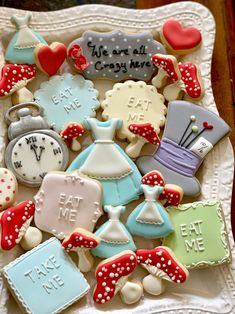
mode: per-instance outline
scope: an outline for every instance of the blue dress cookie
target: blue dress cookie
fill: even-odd
[[[123,224],[119,220],[120,215],[125,211],[125,206],[118,206],[114,207],[110,205],[105,205],[104,209],[108,214],[109,220],[100,227],[95,233],[101,240],[100,245],[93,249],[92,250],[92,254],[99,257],[104,258],[108,258],[126,250],[130,250],[135,251],[136,247],[133,240],[131,235]]]
[[[5,59],[11,63],[24,64],[35,64],[34,57],[34,50],[36,46],[40,43],[47,44],[45,40],[37,33],[32,30],[28,25],[32,16],[31,13],[27,13],[23,16],[13,15],[10,22],[16,26],[17,31],[9,43],[6,52]]]
[[[89,177],[97,180],[101,183],[103,190],[103,205],[111,205],[115,206],[127,204],[133,200],[138,199],[139,195],[142,194],[141,183],[141,176],[135,164],[113,140],[114,134],[116,129],[121,127],[122,121],[118,119],[112,119],[105,122],[98,121],[97,119],[91,118],[85,120],[85,127],[91,130],[96,141],[78,155],[66,171],[71,171],[78,170]]]
[[[167,213],[161,204],[157,200],[161,193],[163,192],[164,188],[160,186],[155,186],[141,185],[145,196],[145,200],[135,208],[128,218],[126,225],[129,231],[134,235],[142,236],[146,238],[154,239],[164,237],[173,231],[173,228],[169,217]]]

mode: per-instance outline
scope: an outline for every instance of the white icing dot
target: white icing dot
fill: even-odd
[[[103,273],[101,272],[99,272],[98,275],[100,277],[102,277]]]
[[[101,299],[102,298],[102,294],[98,294],[98,298]]]
[[[115,276],[115,274],[114,273],[110,273],[109,276],[110,278],[114,278]]]
[[[130,257],[130,260],[134,260],[134,256],[132,254]]]

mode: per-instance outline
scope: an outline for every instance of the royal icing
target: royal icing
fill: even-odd
[[[197,153],[194,146],[193,150],[190,149],[197,143],[201,143],[201,137],[207,140],[213,147],[222,138],[229,133],[230,129],[228,125],[217,115],[207,109],[186,101],[173,101],[168,104],[168,111],[166,124],[161,142],[157,150],[153,156],[142,156],[137,159],[137,165],[141,172],[145,174],[153,170],[157,170],[161,172],[165,179],[166,183],[175,184],[179,186],[183,189],[185,195],[198,195],[200,192],[200,185],[195,175],[206,154],[202,155],[199,148]]]
[[[5,168],[0,168],[0,211],[5,209],[9,207],[15,202],[18,186],[16,179],[12,172]]]
[[[231,260],[229,243],[227,237],[227,233],[222,208],[219,202],[215,200],[210,200],[204,201],[180,205],[177,207],[169,207],[169,213],[174,229],[174,233],[173,233],[164,239],[164,245],[172,249],[176,255],[187,268],[194,268],[218,265],[231,262]]]
[[[0,97],[5,97],[10,95],[26,86],[29,81],[30,81],[34,78],[36,74],[36,70],[34,66],[21,64],[23,65],[11,64],[7,64],[2,67],[1,73],[0,86]]]
[[[159,196],[163,191],[163,187],[156,186],[152,187],[146,185],[142,185],[143,193],[144,191],[145,201],[140,204],[132,211],[127,220],[126,225],[128,229],[133,235],[137,235],[152,239],[156,238],[160,238],[165,236],[172,232],[173,230],[171,222],[167,213],[161,204],[157,200]]]
[[[179,21],[172,19],[170,19],[163,24],[160,34],[162,42],[166,44],[167,48],[174,52],[178,54],[186,54],[192,52],[192,51],[197,49],[201,43],[202,39],[200,31],[197,28],[193,27],[183,27]]]
[[[77,253],[78,255],[78,268],[83,272],[89,272],[91,269],[93,265],[93,259],[90,253],[89,254],[89,250],[94,248],[98,246],[100,243],[100,238],[88,231],[82,228],[76,228],[69,236],[63,240],[62,245],[67,252],[73,251]]]
[[[116,206],[126,204],[139,197],[142,192],[140,187],[141,177],[139,172],[136,166],[128,156],[124,152],[119,145],[118,145],[113,141],[115,130],[120,128],[122,124],[121,120],[117,119],[112,119],[106,122],[102,122],[92,118],[88,118],[84,124],[87,130],[91,130],[94,138],[94,143],[92,144],[77,156],[67,170],[69,172],[77,169],[82,173],[92,178],[99,180],[103,189],[103,204]]]
[[[137,261],[135,253],[127,250],[110,258],[103,261],[97,266],[95,274],[96,278],[96,286],[93,293],[93,299],[95,303],[99,304],[103,304],[109,301],[124,287],[127,282],[128,278],[134,271],[136,267]]]
[[[137,158],[139,155],[144,144],[149,143],[154,144],[152,145],[157,145],[161,142],[153,126],[149,123],[144,123],[142,124],[130,124],[128,128],[129,128],[129,131],[135,135],[135,137],[132,141],[126,148],[125,150],[128,155],[132,158]]]
[[[40,87],[34,94],[37,103],[43,107],[45,116],[48,122],[56,131],[60,132],[65,126],[67,124],[71,122],[83,123],[85,118],[90,117],[96,117],[96,111],[99,107],[98,92],[91,81],[85,79],[80,75],[72,75],[67,73],[61,76],[53,76],[47,82],[43,82]]]
[[[37,228],[35,227],[29,226],[26,231],[20,242],[21,247],[25,250],[27,251],[32,249],[40,244],[42,241],[43,236],[41,231]]]
[[[128,304],[128,305],[133,304],[139,301],[143,294],[143,287],[141,283],[140,282],[128,281],[126,283],[120,291],[120,296],[123,303]]]
[[[0,224],[1,228],[0,241],[0,246],[2,250],[9,250],[15,247],[20,242],[31,222],[33,218],[35,207],[34,203],[31,201],[24,201],[13,207],[7,209],[3,211],[0,215]]]
[[[152,57],[154,65],[159,68],[159,72],[152,80],[152,84],[158,88],[163,86],[166,80],[166,77],[169,77],[174,83],[169,85],[164,88],[163,93],[164,97],[169,101],[179,98],[182,91],[186,93],[189,97],[195,100],[201,99],[204,95],[204,85],[202,80],[200,71],[199,67],[195,64],[191,62],[181,63],[180,61],[179,64],[174,56],[168,55],[157,54]]]
[[[187,270],[175,256],[172,251],[168,248],[163,246],[159,246],[151,250],[147,250],[141,249],[136,252],[137,259],[137,263],[139,264],[149,272],[149,275],[144,278],[143,282],[143,286],[145,290],[149,293],[153,295],[158,295],[163,292],[162,285],[162,279],[175,283],[180,284],[184,283],[187,279],[189,275]]]
[[[92,250],[92,254],[99,257],[103,258],[107,258],[126,250],[130,250],[135,251],[136,247],[131,235],[123,224],[119,221],[120,216],[125,210],[125,206],[118,206],[114,207],[110,205],[106,205],[104,208],[105,212],[108,212],[109,220],[100,227],[95,233],[101,240],[100,245]]]
[[[6,279],[13,295],[26,313],[35,313],[40,314],[59,313],[81,298],[88,293],[90,287],[83,275],[76,266],[62,247],[60,241],[54,238],[51,238],[27,253],[22,255],[3,268],[3,275]]]
[[[81,124],[77,123],[70,122],[69,124],[65,126],[65,128],[61,131],[60,135],[63,140],[67,143],[71,150],[75,151],[79,151],[81,148],[81,146],[79,142],[79,138],[85,133],[85,130]]]
[[[146,85],[146,83],[141,81],[137,82],[131,81],[127,81],[124,83],[118,83],[114,85],[113,89],[107,92],[105,100],[102,102],[101,106],[103,109],[102,117],[106,120],[117,117],[123,120],[123,124],[117,134],[120,139],[126,138],[130,141],[133,141],[136,137],[129,129],[129,124],[139,124],[150,123],[155,129],[156,133],[160,133],[160,127],[163,127],[165,122],[165,116],[167,109],[164,103],[164,97],[158,93],[155,87],[150,85]]]
[[[34,57],[35,63],[40,70],[50,76],[55,75],[65,60],[67,56],[67,49],[65,45],[61,43],[57,42],[53,42],[50,46],[47,45],[42,43],[38,44],[34,50]]]
[[[11,18],[11,23],[16,26],[17,31],[13,37],[10,41],[6,50],[5,59],[12,63],[27,64],[34,64],[34,50],[36,46],[40,43],[46,44],[46,41],[37,33],[32,30],[28,25],[31,19],[32,14],[28,12],[24,16],[18,15],[13,15]]]
[[[63,141],[57,133],[51,130],[47,130],[48,127],[40,113],[34,114],[33,109],[38,109],[38,105],[34,103],[27,103],[14,106],[8,110],[6,117],[7,122],[11,122],[7,132],[10,140],[5,152],[5,162],[8,168],[11,169],[19,181],[28,186],[40,186],[43,178],[48,171],[55,170],[63,170],[67,167],[68,159],[68,150]],[[16,119],[11,120],[11,114],[16,110]]]
[[[37,227],[42,230],[51,233],[57,237],[62,239],[72,233],[76,227],[81,227],[89,231],[92,231],[99,217],[103,214],[101,206],[102,196],[102,190],[100,184],[96,181],[82,175],[77,171],[72,173],[62,172],[51,172],[46,175],[43,180],[40,188],[37,194],[35,195],[36,209],[34,220]]]
[[[121,31],[117,31],[102,33],[91,31],[86,31],[81,38],[77,39],[70,44],[68,48],[68,59],[76,71],[81,71],[86,78],[94,79],[95,78],[108,78],[117,81],[128,79],[130,78],[147,81],[151,78],[155,70],[151,63],[151,56],[157,52],[162,53],[166,53],[165,49],[162,44],[154,40],[151,34],[149,33],[128,34]]]

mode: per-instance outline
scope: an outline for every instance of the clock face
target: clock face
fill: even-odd
[[[64,155],[63,142],[62,144],[51,135],[43,133],[36,132],[34,133],[26,134],[18,139],[15,143],[11,151],[11,166],[17,177],[23,181],[28,181],[35,185],[40,184],[43,178],[48,171],[57,170],[63,170],[65,162],[64,161],[65,156]]]

